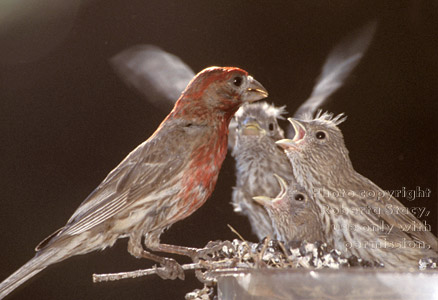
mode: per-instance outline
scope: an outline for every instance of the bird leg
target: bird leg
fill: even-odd
[[[164,269],[164,270],[156,268],[157,275],[164,279],[171,279],[173,280],[177,278],[184,280],[185,276],[183,269],[180,264],[173,259],[159,256],[144,250],[141,244],[141,239],[130,238],[128,244],[128,252],[132,255],[138,258],[144,258],[152,260],[159,263]]]
[[[175,245],[165,244],[160,243],[157,246],[151,247],[152,250],[157,251],[175,254],[180,255],[187,256],[193,259],[199,249],[195,248],[188,247]]]
[[[198,250],[196,254],[196,258],[199,259],[210,260],[219,259],[228,253],[233,252],[235,252],[236,249],[230,241],[222,241],[218,240],[216,241],[212,241],[208,242],[206,246],[203,248]]]
[[[221,257],[220,252],[225,246],[229,249],[234,249],[234,248],[230,241],[210,241],[205,247],[200,249],[182,246],[173,245],[165,244],[159,244],[155,246],[150,248],[151,250],[165,252],[180,255],[187,256],[191,258],[193,262],[197,262],[201,259],[208,261],[210,261],[218,257]]]

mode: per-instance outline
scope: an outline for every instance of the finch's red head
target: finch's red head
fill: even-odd
[[[181,109],[186,110],[188,105],[196,111],[201,110],[209,112],[214,111],[221,111],[231,116],[243,103],[256,101],[267,97],[268,93],[264,87],[244,70],[234,67],[209,67],[196,75],[188,85],[175,105],[175,109]]]

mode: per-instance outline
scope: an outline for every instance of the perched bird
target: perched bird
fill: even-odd
[[[242,69],[230,67],[210,67],[197,74],[184,90],[173,109],[150,138],[141,144],[124,159],[83,202],[65,225],[47,238],[36,247],[36,256],[0,284],[0,298],[4,297],[28,279],[50,265],[75,255],[82,254],[112,246],[118,238],[128,237],[128,252],[138,258],[148,258],[161,264],[166,269],[158,274],[163,278],[184,278],[183,270],[175,260],[150,253],[143,248],[142,240],[144,236],[144,246],[149,250],[189,255],[191,248],[160,244],[160,234],[174,223],[187,217],[203,205],[214,189],[222,163],[226,155],[227,145],[228,125],[233,115],[241,104],[262,99],[267,96],[267,92],[262,85]]]
[[[266,236],[274,234],[269,216],[261,206],[253,201],[252,197],[262,195],[274,198],[280,191],[280,187],[272,175],[276,173],[290,183],[295,183],[292,169],[283,151],[275,145],[275,141],[284,137],[284,133],[278,123],[278,119],[282,119],[286,112],[284,107],[279,108],[266,103],[255,103],[242,106],[236,114],[230,124],[229,146],[236,163],[236,185],[233,191],[232,202],[235,211],[248,217],[253,231],[260,240]],[[313,115],[318,108],[341,86],[353,69],[357,66],[370,44],[376,28],[376,22],[371,22],[353,32],[339,42],[331,51],[328,56],[317,81],[310,96],[298,109],[294,115],[299,116]],[[180,68],[180,64],[175,64],[176,71]],[[291,136],[294,130],[289,130]],[[162,57],[168,57],[164,53]]]
[[[266,104],[255,104],[242,107],[238,118],[232,120],[230,125],[229,146],[236,161],[236,184],[232,197],[232,203],[236,212],[248,217],[253,231],[259,239],[274,234],[267,212],[258,204],[253,201],[252,197],[259,195],[274,197],[279,193],[280,187],[273,176],[273,170],[287,181],[293,178],[292,170],[284,153],[275,145],[275,141],[283,138],[284,134],[277,121],[285,112],[284,107],[279,108]],[[153,45],[136,45],[123,51],[112,58],[111,63],[114,69],[123,81],[146,97],[148,101],[163,109],[172,106],[175,97],[192,77],[193,71],[180,58]],[[294,116],[311,115],[342,85],[361,60],[369,46],[377,26],[375,22],[371,22],[354,31],[341,40],[330,52],[322,68],[321,73],[309,97],[298,109]]]
[[[342,133],[338,125],[345,120],[342,114],[335,117],[331,114],[319,112],[313,120],[300,121],[292,118],[288,119],[294,128],[295,134],[294,139],[283,139],[276,143],[284,148],[291,163],[297,181],[314,200],[319,209],[324,234],[328,242],[345,254],[354,255],[366,260],[382,263],[388,268],[407,267],[418,267],[419,260],[424,257],[432,257],[437,255],[438,245],[438,239],[405,207],[396,199],[368,179],[355,171],[349,157]]]
[[[274,175],[281,187],[280,193],[274,198],[263,196],[252,197],[255,201],[264,206],[270,217],[275,233],[274,237],[278,240],[286,242],[295,241],[306,241],[311,243],[324,241],[324,236],[322,231],[322,227],[316,205],[303,188],[299,186],[295,183],[289,184],[282,178],[274,173]]]
[[[260,195],[275,197],[280,191],[280,187],[273,174],[277,174],[288,181],[294,181],[292,169],[282,149],[275,144],[276,140],[284,138],[284,133],[278,123],[278,119],[282,119],[285,112],[284,107],[276,107],[265,102],[249,104],[245,104],[237,111],[234,122],[230,126],[230,142],[231,154],[236,162],[236,185],[233,189],[232,198],[232,204],[236,212],[248,217],[253,231],[260,240],[267,236],[273,236],[274,232],[270,217],[264,208],[259,204],[253,201],[252,197]]]

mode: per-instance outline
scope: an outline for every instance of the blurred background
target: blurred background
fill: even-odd
[[[436,34],[431,27],[432,14],[437,8],[434,1],[227,1],[92,0],[19,0],[0,2],[0,191],[0,238],[2,245],[0,256],[0,280],[4,279],[34,255],[34,247],[43,239],[64,224],[83,200],[128,153],[151,135],[167,113],[152,106],[138,93],[128,88],[117,76],[109,65],[109,59],[120,51],[137,44],[153,44],[180,57],[197,72],[208,66],[237,66],[245,69],[268,89],[270,96],[268,100],[278,105],[286,104],[291,113],[308,97],[328,52],[343,36],[374,18],[378,21],[378,29],[369,50],[344,86],[334,94],[323,108],[336,113],[346,112],[348,119],[341,127],[355,169],[386,190],[431,189],[431,196],[410,201],[404,197],[398,197],[406,206],[425,208],[421,217],[437,234],[437,73]],[[153,262],[135,259],[127,253],[125,239],[105,251],[72,258],[48,268],[12,294],[8,299],[182,299],[186,293],[202,286],[189,271],[185,281],[164,281],[156,276],[93,285],[91,278],[92,273],[127,271],[151,267]],[[235,215],[229,202],[234,181],[234,161],[229,155],[223,166],[215,192],[203,207],[187,219],[176,224],[161,237],[164,243],[201,247],[211,240],[237,238],[226,226],[231,225],[247,240],[256,241],[245,218]]]

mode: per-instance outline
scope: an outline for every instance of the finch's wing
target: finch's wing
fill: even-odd
[[[438,251],[438,240],[427,228],[424,224],[420,221],[401,203],[395,198],[388,193],[384,192],[381,188],[368,179],[362,176],[364,180],[368,181],[370,191],[374,191],[378,195],[384,195],[382,199],[374,201],[371,205],[376,212],[379,212],[379,217],[383,219],[383,220],[396,228],[400,229],[403,233],[407,235],[411,238],[419,242],[424,242],[431,246],[434,250]]]
[[[139,146],[108,175],[104,180],[87,198],[79,207],[59,234],[63,234],[73,235],[78,234],[102,223],[128,207],[133,203],[140,200],[146,206],[156,204],[161,199],[167,198],[171,196],[170,192],[166,193],[158,193],[159,187],[164,184],[172,184],[168,178],[176,178],[175,174],[179,174],[183,166],[183,159],[173,159],[169,161],[172,156],[164,150],[163,143],[167,143],[169,137],[164,137],[155,143],[151,143],[147,141]],[[170,189],[175,193],[179,192],[178,188]],[[170,162],[172,167],[168,167]]]
[[[371,22],[347,36],[331,50],[322,69],[321,73],[314,87],[310,97],[298,108],[294,115],[295,118],[302,118],[308,116],[313,116],[315,112],[322,104],[331,95],[341,86],[352,71],[358,64],[369,46],[376,29],[376,22]]]
[[[169,112],[174,105],[176,100],[180,97],[181,93],[195,75],[191,68],[178,57],[152,45],[137,45],[122,51],[110,59],[110,63],[121,79],[129,86],[138,91],[145,96],[147,100],[157,107]]]
[[[384,213],[381,217],[387,222],[395,227],[397,227],[410,237],[415,240],[419,242],[424,242],[432,247],[436,251],[438,251],[438,240],[429,230],[425,225],[425,224],[420,221],[408,210],[404,209],[400,209],[398,212],[394,210],[392,213]],[[405,208],[397,199],[391,196],[390,198],[385,201],[385,203],[378,203],[381,207],[382,211],[388,208],[388,205],[391,205],[393,209],[396,207],[401,208]]]

